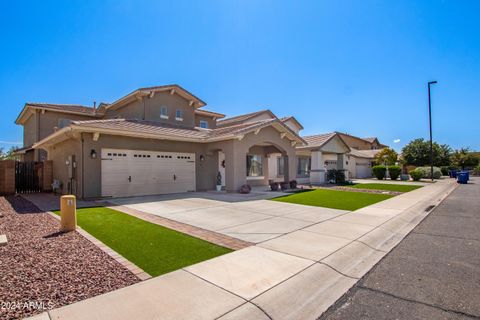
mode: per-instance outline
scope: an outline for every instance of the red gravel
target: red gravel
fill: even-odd
[[[72,232],[62,234],[58,233],[59,222],[48,214],[42,212],[31,203],[19,196],[0,197],[0,213],[4,215],[0,219],[0,234],[6,234],[8,241],[7,245],[0,247],[0,319],[17,319],[46,311],[37,307],[43,304],[47,309],[56,308],[130,285],[139,282],[138,278],[78,233]],[[36,307],[24,303],[37,303]]]

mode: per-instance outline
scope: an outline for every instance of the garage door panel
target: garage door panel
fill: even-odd
[[[190,191],[195,191],[195,154],[191,153],[183,153],[161,152],[131,150],[111,149],[102,149],[102,196],[130,196],[185,192]]]

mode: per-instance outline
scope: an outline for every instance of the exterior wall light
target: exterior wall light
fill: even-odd
[[[205,156],[204,155],[200,155],[200,157],[199,158],[202,163],[205,159]]]
[[[92,159],[96,159],[97,158],[97,154],[95,149],[92,149],[90,153],[90,155]]]

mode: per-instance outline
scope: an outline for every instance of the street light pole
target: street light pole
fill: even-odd
[[[432,182],[434,180],[433,173],[433,148],[432,131],[432,127],[431,108],[431,85],[437,83],[437,81],[432,81],[428,82],[428,97],[429,117],[429,122],[430,142],[430,152],[431,178]]]

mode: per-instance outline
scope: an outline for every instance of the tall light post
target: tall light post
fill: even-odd
[[[429,121],[430,141],[430,156],[431,174],[431,178],[432,182],[434,180],[433,173],[433,148],[432,131],[432,127],[431,108],[431,85],[437,83],[437,81],[431,81],[429,82],[428,83],[428,97],[429,117]]]

